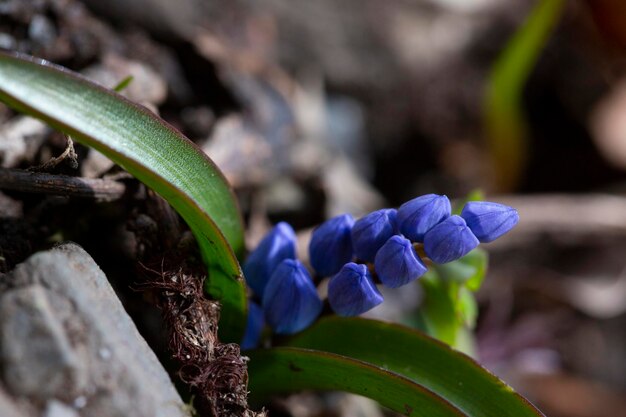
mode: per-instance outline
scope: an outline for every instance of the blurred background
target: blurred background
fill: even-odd
[[[550,417],[626,416],[626,127],[626,3],[620,0],[317,0],[228,0],[1,0],[0,5],[0,47],[35,55],[76,70],[110,88],[129,75],[134,78],[123,94],[151,108],[201,146],[222,169],[238,193],[249,231],[249,246],[254,245],[271,224],[284,219],[303,233],[330,216],[346,212],[358,216],[382,207],[394,207],[420,194],[437,193],[458,199],[479,188],[491,200],[509,204],[520,210],[521,222],[511,234],[488,246],[492,259],[485,284],[479,293],[478,356],[481,362],[538,405]],[[42,125],[0,108],[0,159],[3,167],[27,167],[61,151],[65,143],[51,139]],[[101,219],[88,228],[73,225],[73,238],[86,248],[109,275],[132,265],[128,250],[110,230],[122,230],[124,222],[108,211]],[[4,272],[47,241],[53,230],[14,221],[0,233],[12,251],[2,260]],[[111,170],[111,161],[77,144],[82,176],[98,177]],[[4,216],[33,218],[34,203],[2,196]],[[289,413],[299,416],[328,415],[329,409],[285,405]],[[48,211],[37,221],[50,224],[55,212]],[[100,230],[111,242],[92,242]],[[111,263],[110,251],[120,255]]]

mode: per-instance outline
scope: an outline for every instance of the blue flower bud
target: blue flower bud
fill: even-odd
[[[352,230],[352,243],[355,255],[360,259],[369,262],[373,262],[379,249],[384,245],[387,240],[397,232],[396,221],[397,211],[394,209],[382,209],[371,213],[356,221]]]
[[[366,265],[362,264],[356,264],[351,262],[344,265],[340,272],[331,278],[328,287],[328,299],[331,307],[339,316],[356,316],[365,312],[382,303],[383,298],[373,281]]]
[[[280,222],[266,235],[254,251],[250,253],[242,268],[248,285],[259,297],[263,297],[264,290],[272,274],[277,266],[285,259],[295,259],[296,255],[296,236],[294,230],[288,223]]]
[[[398,223],[400,232],[410,240],[416,242],[423,242],[425,234],[432,228],[450,216],[451,212],[451,207],[449,199],[444,195],[428,194],[411,200],[403,204],[398,210]]]
[[[265,324],[263,311],[259,305],[254,302],[250,301],[248,303],[248,313],[246,329],[243,339],[240,346],[242,350],[254,349],[258,346],[264,324]]]
[[[425,235],[424,242],[424,250],[427,256],[435,263],[442,264],[453,261],[465,255],[478,246],[479,242],[468,226],[463,218],[457,215],[452,215],[434,227]]]
[[[509,231],[519,222],[519,215],[516,209],[505,205],[491,202],[467,202],[463,209],[461,215],[465,220],[467,224],[479,241],[485,243],[493,241]]]
[[[329,276],[334,274],[340,270],[343,265],[351,260],[353,255],[351,237],[351,230],[354,224],[354,219],[348,214],[344,214],[328,220],[314,230],[310,241],[309,250],[310,262],[313,268],[322,276]]]
[[[375,259],[375,268],[379,278],[384,285],[391,288],[396,288],[407,284],[423,275],[428,269],[415,251],[411,242],[403,236],[396,235],[390,238],[382,247],[378,252]]]
[[[262,305],[265,312],[265,317],[268,323],[277,334],[293,334],[309,326],[319,315],[323,306],[312,280],[307,270],[299,261],[288,259],[281,262],[272,275],[265,289]]]

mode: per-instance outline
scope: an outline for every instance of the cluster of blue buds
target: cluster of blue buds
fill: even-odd
[[[428,270],[423,257],[436,264],[444,264],[463,257],[483,242],[491,242],[510,230],[517,224],[519,217],[515,209],[501,204],[488,202],[467,202],[460,215],[452,215],[450,201],[446,196],[429,194],[408,201],[398,209],[384,209],[372,212],[355,222],[350,215],[343,215],[329,220],[313,231],[309,249],[311,265],[320,276],[331,276],[328,289],[328,298],[331,308],[340,316],[353,316],[361,314],[381,303],[383,299],[374,282],[372,274],[384,285],[391,288],[401,287],[421,277]]]
[[[426,259],[435,264],[444,264],[463,257],[483,242],[491,242],[511,230],[520,219],[516,209],[498,203],[474,201],[466,203],[460,215],[452,215],[450,200],[444,195],[427,194],[406,202],[398,209],[384,209],[375,211],[356,221],[348,214],[337,216],[322,224],[313,231],[309,247],[310,262],[319,277],[330,277],[328,288],[328,302],[335,313],[342,316],[357,316],[382,303],[383,298],[375,283],[376,278],[384,285],[391,288],[401,287],[421,277],[427,270]],[[306,269],[296,258],[296,238],[293,229],[287,223],[278,223],[250,255],[244,265],[243,270],[249,285],[262,302],[262,309],[252,303],[244,348],[258,337],[264,321],[257,318],[264,315],[265,320],[278,334],[293,334],[309,326],[321,312],[323,304],[318,295],[313,280]]]
[[[250,301],[247,329],[242,344],[243,349],[254,347],[257,343],[265,322],[270,325],[276,334],[290,334],[295,333],[309,326],[318,317],[321,312],[323,305],[309,272],[301,262],[296,259],[296,236],[292,227],[284,221],[276,225],[263,239],[258,246],[248,257],[243,266],[243,272],[249,286],[261,302],[261,307]]]

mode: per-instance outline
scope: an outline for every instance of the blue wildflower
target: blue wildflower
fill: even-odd
[[[293,334],[309,326],[321,312],[323,304],[318,295],[312,280],[306,268],[297,260],[287,259],[280,263],[272,275],[265,289],[262,305],[265,312],[265,317],[269,325],[279,334]]]
[[[403,236],[396,235],[390,238],[382,247],[378,252],[375,259],[375,268],[379,278],[384,285],[391,288],[396,288],[407,284],[423,275],[428,269],[415,251],[411,242]]]
[[[249,301],[248,306],[248,313],[246,329],[241,345],[241,349],[244,350],[252,349],[258,346],[262,330],[265,324],[263,311],[259,305],[252,301]]]
[[[425,234],[432,228],[451,215],[451,207],[449,199],[444,195],[428,194],[411,200],[403,204],[398,210],[398,223],[400,232],[413,242],[423,242]]]
[[[340,270],[343,265],[351,260],[353,255],[351,237],[351,231],[354,224],[354,219],[348,214],[344,214],[328,220],[315,229],[313,232],[309,246],[310,263],[320,276],[329,276],[334,274]]]
[[[393,209],[382,209],[371,213],[356,221],[352,230],[352,243],[356,257],[364,261],[373,262],[378,251],[390,237],[397,233],[396,220],[397,210]]]
[[[334,276],[330,280],[328,288],[328,299],[331,307],[339,316],[355,316],[363,313],[382,303],[383,298],[373,281],[366,265],[360,264],[356,264],[351,262],[344,265],[342,269]]]
[[[425,235],[424,242],[424,250],[427,256],[435,263],[442,264],[455,260],[465,255],[478,246],[479,242],[468,226],[463,218],[457,215],[452,215],[434,227]]]
[[[242,268],[244,275],[249,286],[259,297],[263,297],[264,290],[272,274],[277,266],[285,259],[295,259],[296,255],[296,236],[294,230],[288,223],[280,222],[266,235],[254,251],[249,255]]]
[[[502,204],[490,202],[467,202],[463,209],[461,215],[465,220],[467,224],[479,241],[485,243],[493,241],[509,231],[519,222],[519,215],[516,209]]]

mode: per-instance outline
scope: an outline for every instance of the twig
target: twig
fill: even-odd
[[[35,167],[29,168],[29,171],[36,172],[44,172],[50,170],[65,161],[69,161],[69,164],[72,169],[78,169],[78,164],[77,155],[74,148],[73,142],[70,136],[65,135],[66,141],[66,148],[62,154],[57,157],[54,157],[49,160],[41,165]]]
[[[0,168],[0,189],[21,191],[22,192],[37,193],[68,196],[93,199],[97,201],[106,202],[114,201],[120,199],[126,191],[126,186],[122,183],[106,179],[91,179],[25,171],[21,170]]]
[[[600,194],[585,194],[579,195],[555,194],[538,195],[494,196],[487,199],[509,205],[516,208],[520,215],[520,222],[513,231],[487,246],[490,250],[507,249],[526,245],[531,242],[548,237],[571,243],[585,241],[593,241],[599,238],[619,238],[626,235],[626,198],[618,195]]]
[[[547,194],[539,195],[503,196],[496,197],[492,200],[516,207],[520,213],[521,220],[518,228],[526,233],[557,232],[565,232],[581,234],[618,234],[622,235],[626,233],[626,198],[618,195],[598,194],[569,195],[565,194]]]

